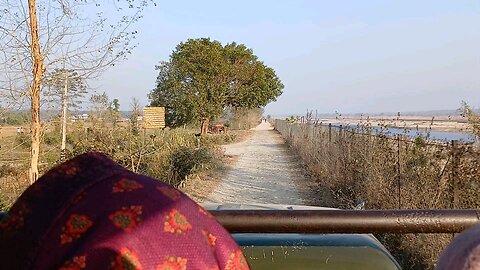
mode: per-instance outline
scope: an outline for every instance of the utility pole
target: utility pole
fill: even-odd
[[[61,158],[62,162],[65,159],[66,155],[66,137],[67,121],[67,117],[68,97],[68,72],[65,68],[64,71],[64,89],[62,97],[62,130],[61,151]]]

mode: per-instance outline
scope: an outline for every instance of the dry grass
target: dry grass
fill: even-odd
[[[29,185],[28,174],[30,151],[29,126],[19,126],[4,126],[0,127],[0,203],[1,205],[0,210],[8,209],[13,203]],[[52,160],[58,159],[58,153],[59,145],[52,145],[51,136],[46,136],[44,131],[42,137],[43,144],[40,150],[40,159],[39,168],[40,172],[44,172],[52,166]],[[24,134],[17,134],[17,127],[24,127]],[[51,128],[45,127],[45,131]]]
[[[373,136],[368,127],[362,127],[353,131],[334,129],[330,132],[328,127],[309,124],[291,124],[286,121],[277,120],[275,126],[304,160],[312,173],[322,185],[329,187],[338,203],[337,207],[350,208],[354,206],[360,201],[366,201],[366,208],[375,209],[459,208],[478,208],[480,204],[480,172],[479,167],[480,155],[472,146],[429,143],[420,138],[414,141],[394,137],[386,133]],[[381,237],[390,249],[404,265],[405,269],[432,269],[438,255],[452,237],[447,235],[423,235],[403,236],[387,235]]]
[[[6,139],[10,138],[15,137],[17,130],[17,126],[1,126],[0,129],[0,139]],[[26,127],[25,130],[27,130]]]
[[[8,165],[1,165],[0,170],[1,173],[0,178],[0,211],[3,211],[9,208],[13,203],[23,192],[27,188],[29,184],[27,172],[25,169],[11,168],[7,168]]]

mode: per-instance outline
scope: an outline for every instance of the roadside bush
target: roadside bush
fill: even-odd
[[[150,131],[135,134],[130,127],[123,125],[113,125],[105,122],[88,125],[81,123],[72,123],[68,128],[66,158],[68,159],[81,154],[94,151],[105,153],[122,166],[134,172],[150,176],[166,182],[176,187],[186,184],[191,175],[215,168],[222,154],[217,145],[231,139],[235,135],[206,136],[201,139],[200,148],[194,130],[181,128]],[[16,144],[22,143],[21,151],[11,151],[15,166],[8,163],[0,164],[0,201],[8,208],[29,185],[28,176],[28,154],[27,150],[30,146],[30,134],[18,134],[15,138]],[[59,149],[60,141],[60,135],[53,129],[42,136],[43,143],[41,148],[39,169],[42,174],[57,164],[61,162]]]
[[[0,178],[3,178],[9,176],[15,176],[17,172],[17,169],[11,165],[9,164],[4,164],[0,165]]]
[[[29,123],[30,118],[28,112],[8,112],[3,114],[0,118],[0,125],[15,125],[13,126],[23,125]]]
[[[42,142],[49,146],[59,146],[61,142],[61,134],[59,133],[51,132],[47,132],[49,133],[45,133],[42,138]]]
[[[186,147],[180,147],[171,154],[170,161],[171,163],[169,171],[169,179],[175,183],[180,186],[184,186],[188,176],[199,172],[207,170],[212,169],[217,166],[211,149],[204,147],[197,149],[190,148]]]
[[[25,148],[30,148],[31,146],[31,139],[30,134],[26,133],[18,133],[15,138],[15,142]]]
[[[0,167],[0,211],[7,211],[8,209],[20,195],[28,186],[28,181],[27,170],[25,164],[19,164],[15,165],[9,164],[2,164]]]
[[[163,130],[151,131],[144,135],[142,134],[138,135],[133,133],[126,127],[106,128],[77,129],[72,131],[69,137],[69,147],[68,156],[71,157],[84,153],[95,151],[101,152],[108,155],[119,164],[135,172],[153,177],[166,182],[174,186],[178,186],[184,184],[189,175],[196,173],[202,170],[213,168],[215,161],[219,154],[216,150],[216,146],[214,142],[208,141],[201,143],[201,147],[197,149],[198,143],[193,131],[182,129]]]
[[[236,134],[234,133],[231,133],[223,135],[223,143],[228,144],[236,142],[237,140],[238,139]]]
[[[200,142],[200,145],[206,145],[208,146],[226,144],[233,143],[237,140],[237,136],[235,133],[229,132],[231,133],[223,134],[210,134],[210,135],[199,138]]]

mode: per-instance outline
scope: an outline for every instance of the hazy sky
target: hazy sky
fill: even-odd
[[[285,85],[284,94],[274,103],[267,106],[266,113],[273,114],[304,113],[308,109],[317,109],[322,113],[379,112],[414,111],[458,108],[462,99],[475,106],[480,106],[480,1],[466,0],[420,0],[406,1],[370,0],[288,1],[284,0],[200,1],[164,1],[156,0],[157,6],[150,6],[142,21],[133,27],[139,31],[138,46],[129,59],[109,70],[98,83],[98,91],[106,91],[111,98],[119,98],[123,110],[128,110],[128,104],[133,96],[139,98],[144,106],[148,102],[147,93],[155,87],[156,72],[154,67],[159,61],[166,60],[177,44],[189,38],[209,37],[225,43],[233,41],[244,44],[253,49],[255,54],[269,66],[274,68]]]

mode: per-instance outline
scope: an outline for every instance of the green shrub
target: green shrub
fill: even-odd
[[[227,144],[236,142],[237,138],[237,135],[233,133],[231,133],[223,135],[223,142]]]
[[[208,146],[225,144],[234,143],[237,139],[237,135],[234,133],[228,133],[226,134],[210,134],[206,136],[199,138],[200,142],[200,145],[204,146]]]
[[[10,164],[4,164],[0,165],[0,178],[6,177],[9,176],[15,176],[17,172],[17,169],[13,166]]]
[[[45,143],[46,145],[53,146],[60,145],[61,141],[61,134],[53,132],[50,132],[45,134],[44,135],[42,139],[44,144]]]
[[[12,164],[0,164],[0,211],[6,211],[29,185],[27,173],[27,166],[24,164],[18,163],[14,165]]]
[[[26,112],[20,112],[22,113],[14,112],[6,112],[0,119],[0,124],[3,125],[11,125],[16,126],[25,124],[29,123],[30,118],[28,113]]]
[[[202,148],[196,149],[185,147],[181,147],[172,153],[170,158],[171,160],[171,164],[169,176],[171,177],[171,181],[176,185],[179,185],[183,183],[189,175],[213,168],[215,167],[215,164],[212,152],[209,148],[204,147]]]
[[[71,132],[68,137],[69,146],[68,157],[72,157],[84,153],[94,151],[105,153],[118,163],[128,169],[138,173],[147,175],[164,181],[174,186],[184,183],[189,175],[206,169],[213,168],[217,154],[215,150],[217,142],[207,138],[204,142],[202,137],[201,147],[197,149],[198,143],[194,131],[183,129],[159,130],[145,134],[134,135],[128,128],[117,127],[112,129],[92,128],[88,130],[82,129],[76,129]]]
[[[17,133],[16,137],[15,138],[15,142],[18,144],[22,145],[22,147],[26,148],[30,148],[31,146],[31,138],[30,134],[26,133]]]

